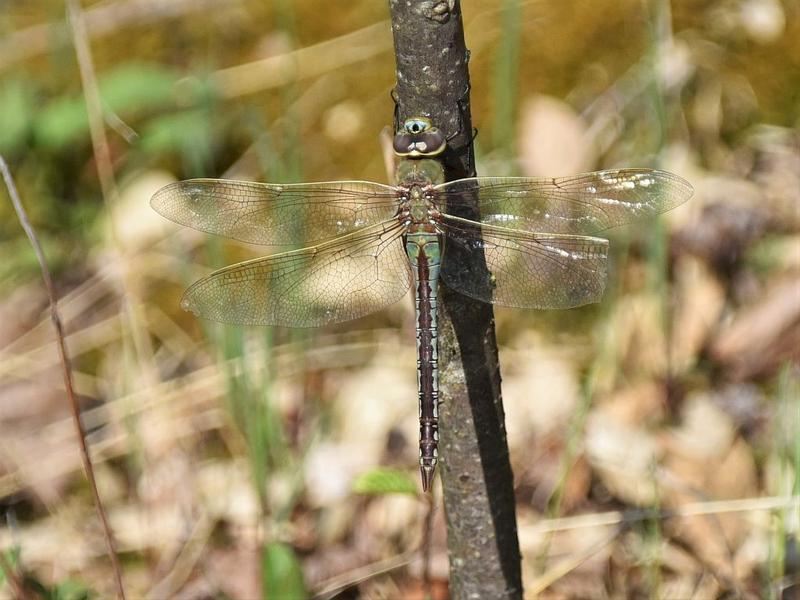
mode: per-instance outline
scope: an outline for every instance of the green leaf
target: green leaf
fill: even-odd
[[[84,136],[88,136],[88,117],[83,100],[78,98],[59,98],[42,109],[34,122],[34,130],[36,138],[39,144],[46,148],[57,149],[65,147]]]
[[[70,579],[57,583],[53,588],[51,596],[54,600],[89,600],[92,596],[91,590],[87,586],[80,582]]]
[[[262,557],[262,597],[277,600],[303,600],[308,597],[303,577],[302,568],[292,548],[285,544],[278,542],[265,544]]]
[[[166,115],[150,120],[146,127],[141,131],[139,146],[149,156],[176,152],[182,155],[192,164],[205,164],[211,160],[214,134],[211,126],[209,112],[203,109],[194,109]]]
[[[139,112],[148,112],[174,105],[173,95],[175,76],[168,71],[156,65],[137,63],[126,63],[102,75],[99,82],[100,93],[103,104],[103,110],[111,110],[125,120]],[[39,112],[34,123],[34,129],[37,139],[41,145],[54,149],[65,148],[76,141],[89,136],[88,117],[83,95],[56,98]]]
[[[24,585],[29,591],[34,592],[33,596],[50,600],[88,600],[94,596],[90,588],[80,582],[70,579],[55,583],[52,587],[43,583],[31,573],[24,573]],[[19,562],[20,548],[16,547],[3,553],[7,562],[12,568],[16,568]],[[0,590],[6,581],[5,571],[0,567]]]
[[[33,98],[34,92],[29,83],[23,80],[15,80],[0,86],[0,153],[10,155],[23,146],[33,118],[32,110],[35,105]]]
[[[174,104],[173,93],[176,77],[170,72],[157,65],[144,63],[125,63],[104,75],[99,84],[101,96],[107,107],[116,112],[121,113],[159,108]]]
[[[357,478],[353,485],[353,489],[356,493],[377,495],[390,494],[394,493],[401,494],[418,495],[418,488],[415,481],[404,471],[386,468],[377,468],[362,474]]]
[[[13,550],[8,551],[3,553],[7,563],[13,568],[16,566],[16,559],[14,555]],[[6,573],[4,569],[0,566],[0,587],[1,589],[6,580]]]
[[[150,153],[155,153],[168,151],[183,150],[190,147],[210,148],[212,136],[207,110],[199,109],[195,110],[188,110],[159,117],[151,120],[142,132],[140,139],[141,148]]]

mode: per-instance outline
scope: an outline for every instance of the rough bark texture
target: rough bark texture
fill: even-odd
[[[454,599],[522,598],[522,592],[512,475],[506,439],[492,307],[450,291],[443,285],[440,297],[441,313],[439,343],[440,386],[442,404],[440,411],[440,461],[448,528],[448,545],[450,561],[450,592]],[[458,0],[390,0],[390,6],[397,67],[396,103],[398,120],[414,116],[428,116],[448,137],[448,149],[443,159],[448,180],[475,175],[472,154],[472,128],[469,107],[468,51],[465,46],[460,7]],[[464,253],[455,245],[445,249],[445,260],[475,260],[484,263],[479,252]]]

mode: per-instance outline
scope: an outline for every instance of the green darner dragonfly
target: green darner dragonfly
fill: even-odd
[[[420,429],[420,466],[423,490],[430,488],[438,458],[437,296],[439,279],[452,289],[473,298],[502,306],[560,310],[598,301],[604,290],[608,241],[592,235],[607,229],[648,218],[685,202],[692,194],[690,183],[672,173],[649,169],[608,170],[560,178],[482,177],[445,182],[443,168],[438,158],[448,143],[443,133],[424,117],[408,118],[399,128],[392,143],[399,161],[395,186],[362,181],[347,181],[280,185],[215,179],[194,179],[171,184],[158,191],[150,201],[153,208],[168,219],[199,230],[262,245],[303,247],[226,267],[194,283],[183,295],[182,307],[206,319],[236,324],[311,327],[352,320],[379,310],[401,299],[413,285],[415,295]],[[448,261],[446,249],[454,250],[452,257],[464,252],[483,252],[488,271],[477,272],[457,259]],[[478,221],[457,216],[477,202]]]

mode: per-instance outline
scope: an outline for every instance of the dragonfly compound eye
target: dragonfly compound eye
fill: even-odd
[[[404,121],[402,128],[398,130],[394,138],[393,147],[396,154],[413,158],[437,155],[444,151],[446,144],[445,136],[438,128],[434,127],[429,119],[422,117],[414,117]]]
[[[415,117],[406,120],[404,124],[404,128],[408,133],[413,134],[418,134],[428,130],[432,127],[431,121],[425,118],[419,117]]]

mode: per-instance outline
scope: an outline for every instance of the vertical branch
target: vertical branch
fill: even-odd
[[[80,417],[80,409],[74,389],[72,371],[66,344],[63,325],[58,308],[55,287],[38,239],[21,202],[9,170],[2,156],[0,156],[0,168],[14,208],[21,224],[34,250],[45,285],[49,300],[51,317],[57,340],[57,346],[62,367],[65,387],[80,448],[82,462],[92,493],[96,510],[103,529],[108,553],[114,574],[118,597],[123,600],[125,596],[120,566],[117,555],[114,539],[98,489],[82,423]]]
[[[450,565],[450,589],[453,598],[522,598],[522,592],[512,475],[509,459],[500,387],[500,377],[492,307],[450,291],[444,286],[441,292],[441,329],[439,334],[441,469],[447,522]],[[469,98],[468,52],[465,45],[459,0],[389,0],[395,48],[397,75],[395,95],[399,120],[414,116],[427,116],[448,136],[448,148],[442,158],[448,180],[475,176]],[[474,262],[472,273],[487,273],[481,252],[460,252],[457,245],[446,246],[445,260]],[[475,218],[474,210],[459,216]]]

